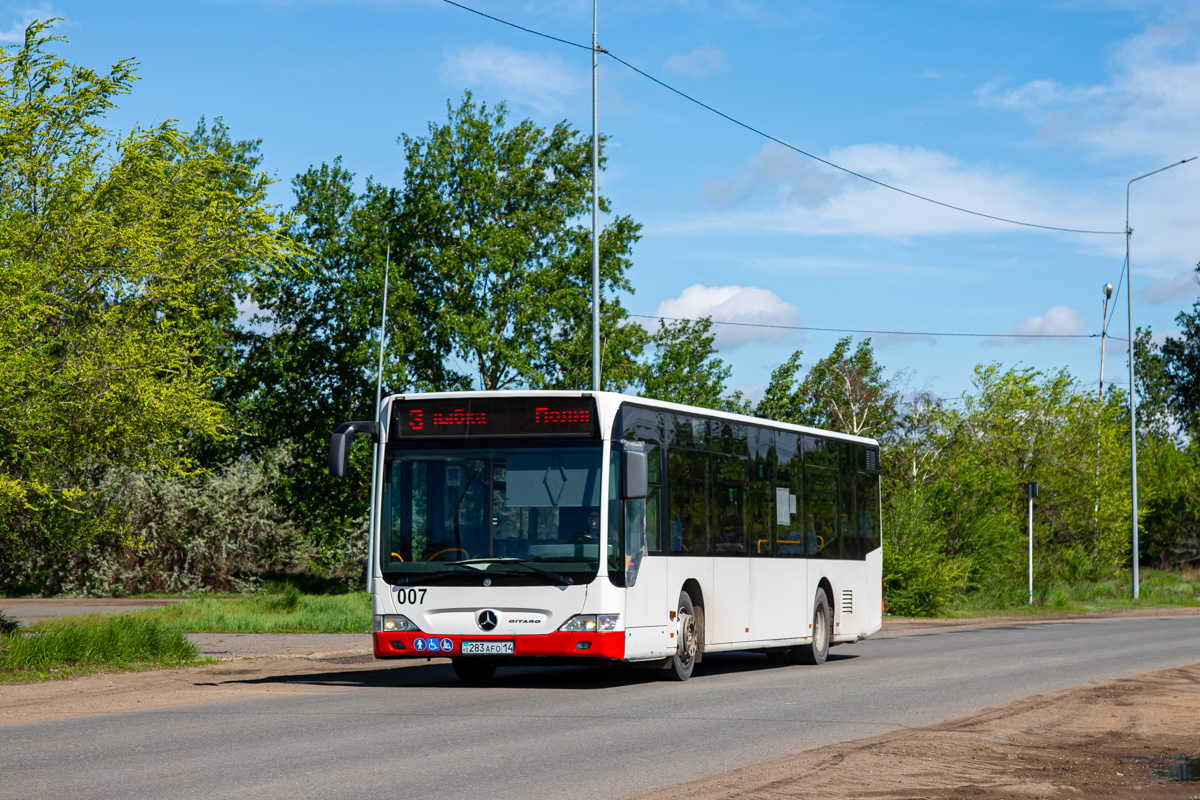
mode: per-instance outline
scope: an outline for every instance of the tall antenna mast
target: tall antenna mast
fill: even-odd
[[[377,216],[373,218],[384,234],[386,242],[385,273],[379,344],[379,353],[377,377],[377,388],[374,418],[377,432],[373,456],[368,546],[367,591],[373,591],[373,580],[378,521],[380,516],[377,508],[379,475],[383,463],[382,452],[383,446],[382,423],[380,419],[382,377],[386,324],[386,316],[390,270],[390,237],[384,224]]]
[[[592,390],[601,391],[600,320],[600,285],[598,199],[598,114],[597,81],[598,55],[599,50],[597,32],[598,0],[593,0],[593,63],[592,67],[593,109],[592,164],[592,309]]]

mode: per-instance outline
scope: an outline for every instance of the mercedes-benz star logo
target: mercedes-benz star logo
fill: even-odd
[[[479,613],[477,617],[477,623],[481,630],[486,631],[491,631],[497,626],[498,622],[497,614],[492,610],[484,610]]]

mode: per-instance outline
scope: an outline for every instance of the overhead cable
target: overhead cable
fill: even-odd
[[[1124,235],[1124,231],[1077,229],[1027,222],[973,210],[901,188],[858,172],[804,150],[726,113],[694,97],[638,68],[604,48],[597,47],[600,52],[639,75],[718,116],[744,129],[808,158],[852,176],[897,193],[954,211],[1011,225],[1058,232],[1088,235]],[[451,0],[442,0],[447,4],[521,31],[573,47],[591,51],[593,47],[530,29]]]
[[[713,320],[708,317],[710,324],[719,325],[814,332],[826,332],[860,334],[938,337],[993,338],[1052,339],[1089,339],[1100,338],[1101,334],[1034,334],[1012,333],[937,332],[921,331],[853,329],[806,326],[795,326],[759,323],[753,323]],[[700,319],[641,314],[628,314],[632,317],[670,321],[700,322]],[[1110,335],[1106,338],[1127,341]]]

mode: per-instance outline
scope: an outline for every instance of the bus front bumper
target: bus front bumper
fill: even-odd
[[[561,658],[623,659],[625,631],[576,633],[558,632],[547,634],[499,635],[442,635],[420,632],[377,632],[373,634],[375,658],[417,658],[475,656],[494,658],[554,657]]]

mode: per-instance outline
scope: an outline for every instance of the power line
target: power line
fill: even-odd
[[[1037,334],[1003,333],[945,332],[853,329],[806,326],[794,326],[758,323],[751,323],[715,320],[709,319],[710,324],[745,327],[815,332],[827,332],[878,335],[892,335],[938,337],[989,338],[1067,339],[1091,339],[1100,338],[1101,334]],[[630,317],[676,321],[699,322],[698,319],[641,314],[629,314]],[[1126,341],[1110,334],[1107,338]]]
[[[959,206],[910,191],[868,176],[806,151],[724,112],[651,75],[601,47],[600,52],[639,75],[696,105],[744,129],[808,158],[862,180],[912,198],[951,210],[1007,224],[1051,231],[1090,235],[1123,235],[1125,231],[1075,229],[1027,222],[985,213]],[[447,4],[521,31],[584,50],[593,50],[590,46],[557,37],[527,28],[450,0],[442,0]]]

